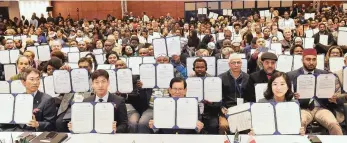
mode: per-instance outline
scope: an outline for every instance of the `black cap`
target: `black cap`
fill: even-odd
[[[261,57],[261,61],[267,60],[268,59],[277,61],[277,57],[274,53],[268,52],[266,52],[262,54]]]

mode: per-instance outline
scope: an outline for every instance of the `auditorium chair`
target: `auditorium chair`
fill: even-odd
[[[326,129],[317,122],[315,122],[317,121],[313,122],[307,126],[306,130],[306,134],[323,135],[329,135],[329,133],[327,129]],[[344,107],[343,110],[344,108],[343,114],[344,112],[345,119],[344,121],[340,123],[340,125],[342,129],[344,135],[346,135],[347,133],[347,103],[344,103]]]

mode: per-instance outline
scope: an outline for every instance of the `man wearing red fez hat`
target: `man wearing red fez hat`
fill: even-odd
[[[337,77],[336,79],[335,94],[330,96],[332,97],[328,99],[325,99],[314,97],[310,99],[300,99],[300,95],[297,92],[297,77],[300,75],[304,75],[313,74],[317,75],[322,74],[329,74],[329,72],[320,69],[316,69],[317,61],[317,53],[316,49],[304,49],[302,57],[303,67],[293,71],[287,73],[290,79],[293,83],[293,85],[295,92],[294,94],[295,98],[299,100],[301,109],[301,122],[303,127],[307,127],[314,119],[316,121],[329,130],[329,134],[334,135],[344,135],[337,119],[332,112],[336,109],[339,108],[337,103],[341,103],[337,97],[337,95],[341,93],[339,82]]]

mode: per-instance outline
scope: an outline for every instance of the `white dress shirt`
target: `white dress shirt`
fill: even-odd
[[[96,94],[95,102],[99,102],[99,99],[103,99],[102,103],[103,102],[107,102],[108,101],[109,93],[108,91],[106,94],[106,95],[101,98],[97,95]]]

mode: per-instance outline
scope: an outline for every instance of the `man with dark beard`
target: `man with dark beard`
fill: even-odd
[[[210,75],[206,72],[207,70],[207,63],[203,58],[199,58],[195,60],[193,64],[193,70],[195,72],[190,75],[192,77],[208,77],[212,76]]]
[[[302,126],[306,128],[312,121],[316,121],[328,130],[330,135],[342,135],[343,133],[340,125],[339,124],[343,118],[343,110],[342,108],[343,104],[338,97],[341,92],[341,86],[339,82],[338,78],[336,78],[335,83],[335,95],[328,95],[332,97],[323,99],[315,97],[315,96],[310,99],[300,99],[300,94],[296,92],[297,90],[297,77],[301,75],[307,75],[311,74],[315,75],[324,74],[329,74],[329,72],[322,70],[316,69],[317,63],[317,51],[314,49],[304,49],[302,57],[303,67],[293,71],[287,73],[287,74],[291,81],[292,81],[295,93],[294,94],[295,98],[300,102],[301,114],[301,122]],[[334,112],[336,113],[336,117],[334,116]],[[340,121],[337,119],[341,119]]]

